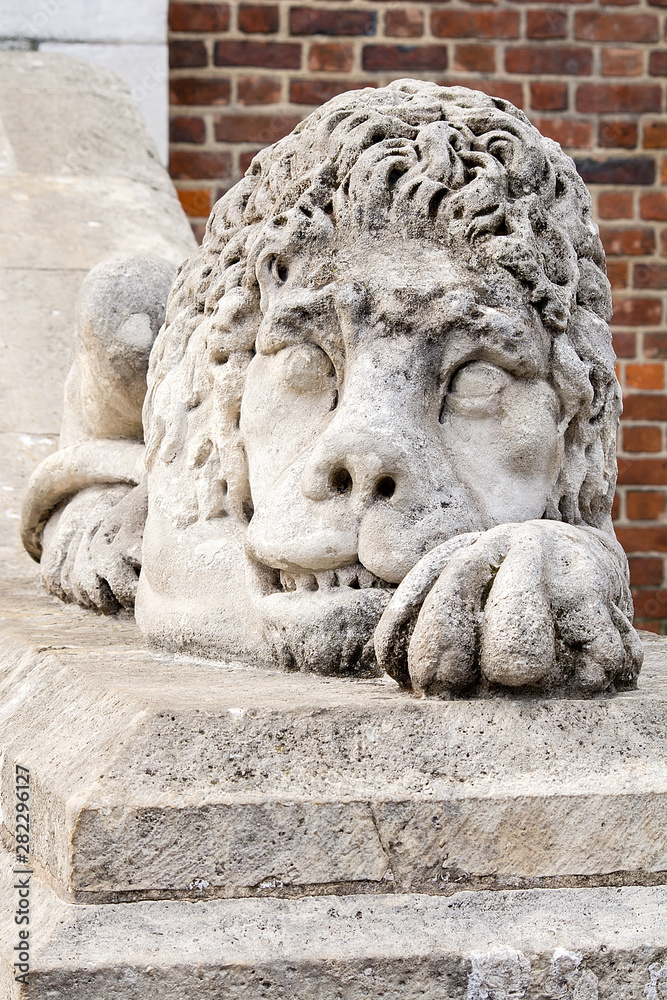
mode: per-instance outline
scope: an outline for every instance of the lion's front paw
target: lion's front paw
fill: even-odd
[[[84,489],[52,516],[44,531],[41,565],[42,581],[47,590],[64,600],[107,613],[133,608],[141,562],[141,546],[146,513],[146,492],[144,484],[133,488],[117,485]]]
[[[421,692],[442,697],[507,688],[553,694],[591,694],[634,685],[643,659],[642,646],[629,620],[632,610],[620,550],[600,532],[545,520],[499,526],[476,536],[461,536],[425,557],[440,572],[433,583],[419,563],[402,583],[376,630],[377,657],[390,674]]]

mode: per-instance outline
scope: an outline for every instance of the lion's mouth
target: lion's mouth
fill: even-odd
[[[373,646],[373,632],[397,586],[382,579],[364,567],[359,561],[332,570],[280,570],[265,565],[246,553],[248,591],[258,613],[276,662],[286,670],[312,671],[326,675],[354,674],[360,676],[377,676],[381,671],[377,664]]]
[[[396,589],[397,584],[393,584],[383,580],[364,567],[359,561],[350,565],[331,570],[294,573],[281,570],[279,574],[279,580],[280,592],[285,593],[325,591],[343,588],[354,590],[379,589]]]

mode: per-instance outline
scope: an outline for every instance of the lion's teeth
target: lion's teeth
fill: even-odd
[[[353,589],[383,588],[389,586],[360,564],[360,562],[333,570],[328,570],[306,573],[293,574],[283,570],[280,571],[280,581],[283,592],[330,590],[339,587],[347,587]]]

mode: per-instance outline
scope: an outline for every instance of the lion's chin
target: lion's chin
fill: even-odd
[[[275,570],[248,559],[248,587],[278,665],[285,670],[312,672],[327,675],[377,676],[383,673],[376,660],[373,642],[374,630],[396,587],[379,579],[358,563],[334,570],[306,572],[295,574]]]

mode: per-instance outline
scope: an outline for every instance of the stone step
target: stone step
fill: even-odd
[[[29,999],[104,1000],[151,1000],[161,998],[228,1000],[359,1000],[363,997],[387,1000],[546,1000],[552,998],[579,1000],[657,1000],[667,988],[667,887],[530,890],[503,892],[461,892],[445,900],[417,894],[320,896],[297,900],[257,899],[141,902],[134,904],[78,905],[65,902],[35,877],[31,886],[30,986]],[[16,906],[10,863],[6,855],[2,870],[3,941],[0,986],[1,1000],[19,1000],[19,991],[12,977],[11,956],[16,929],[9,918]]]

